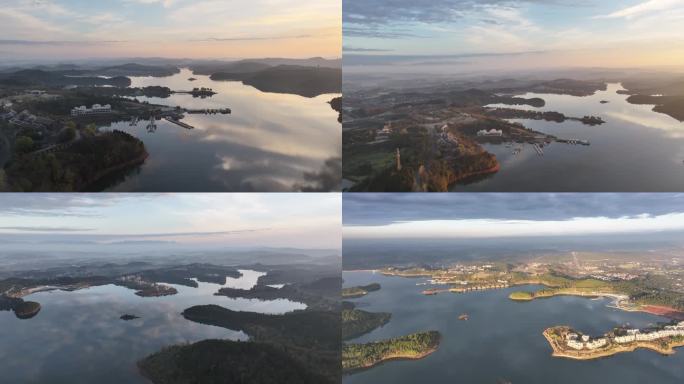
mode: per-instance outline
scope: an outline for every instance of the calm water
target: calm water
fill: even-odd
[[[531,145],[523,145],[523,153],[512,155],[513,149],[500,145],[485,145],[486,149],[497,156],[501,164],[501,172],[475,184],[454,186],[454,191],[628,191],[684,191],[684,124],[669,116],[651,111],[653,106],[629,104],[626,100],[628,96],[615,93],[622,88],[619,84],[609,84],[608,89],[587,97],[528,93],[520,96],[529,98],[538,96],[547,102],[544,108],[536,108],[525,106],[500,106],[503,107],[547,111],[558,111],[570,117],[593,115],[602,117],[607,123],[599,126],[587,126],[575,121],[560,123],[520,119],[510,120],[519,122],[532,129],[555,135],[560,138],[590,140],[591,147],[554,143],[544,148],[545,155],[539,158]],[[600,100],[608,100],[609,104],[601,104]]]
[[[653,352],[642,350],[591,361],[575,361],[551,357],[551,349],[542,334],[545,328],[556,325],[569,325],[590,334],[601,334],[616,326],[627,323],[640,327],[665,319],[642,313],[630,313],[607,307],[610,301],[571,297],[559,297],[527,303],[517,303],[508,299],[508,294],[515,289],[498,290],[466,294],[444,294],[427,297],[419,293],[426,287],[414,285],[425,280],[383,276],[369,272],[344,272],[345,287],[379,281],[383,289],[353,301],[365,310],[392,312],[392,319],[387,325],[353,341],[364,342],[393,337],[424,330],[439,330],[443,337],[440,347],[435,353],[420,361],[393,361],[344,378],[344,384],[377,383],[460,383],[495,384],[507,382],[514,384],[638,383],[671,384],[684,382],[684,350],[680,349],[674,356],[662,356]],[[461,322],[457,316],[468,312],[470,320]],[[536,287],[525,287],[530,290]]]
[[[279,314],[298,309],[304,309],[306,305],[286,300],[263,301],[244,299],[234,299],[213,295],[222,285],[199,282],[199,288],[171,285],[179,291],[177,295],[155,298],[143,298],[135,295],[133,290],[112,285],[96,287],[72,292],[56,291],[37,293],[24,298],[41,303],[42,309],[36,317],[28,320],[17,319],[12,312],[0,311],[0,383],[62,383],[66,384],[89,383],[146,383],[137,372],[136,361],[169,345],[213,338],[217,339],[245,340],[249,337],[241,331],[194,323],[183,318],[180,312],[194,305],[215,304],[234,310]],[[226,287],[250,289],[262,273],[244,270],[240,279],[227,278]],[[142,317],[131,321],[124,321],[118,318],[125,313]]]
[[[195,126],[196,130],[187,130],[164,120],[159,121],[156,132],[148,133],[146,127],[148,122],[142,121],[133,127],[124,122],[105,127],[127,131],[144,141],[150,156],[138,172],[128,172],[123,180],[117,177],[109,181],[111,191],[199,191],[203,192],[222,191],[289,191],[309,187],[329,190],[340,186],[327,186],[321,178],[304,176],[333,172],[325,166],[327,160],[341,157],[341,126],[337,120],[337,114],[327,102],[338,95],[323,95],[313,98],[285,94],[265,93],[239,82],[214,82],[207,76],[194,75],[186,68],[179,74],[169,77],[132,77],[132,87],[165,86],[175,90],[189,90],[195,87],[209,87],[218,93],[210,98],[203,99],[177,93],[166,99],[142,97],[138,99],[152,103],[194,109],[232,108],[232,115],[187,115],[183,122]],[[195,82],[187,81],[192,77],[197,78]]]

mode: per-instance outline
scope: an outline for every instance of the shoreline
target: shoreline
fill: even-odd
[[[629,296],[621,294],[611,293],[602,293],[598,292],[586,293],[559,292],[554,294],[527,298],[513,298],[509,297],[510,300],[518,302],[526,302],[538,299],[551,298],[557,296],[573,296],[589,298],[610,298],[614,300],[607,307],[613,308],[629,312],[641,312],[663,317],[680,320],[684,319],[684,312],[670,307],[650,305],[646,304],[647,305],[634,304],[634,306],[626,305],[621,301],[629,301]]]
[[[343,374],[348,375],[371,369],[379,365],[381,365],[387,362],[394,361],[408,360],[410,361],[423,359],[435,352],[439,349],[439,342],[436,346],[419,354],[411,356],[407,356],[398,354],[394,354],[387,357],[385,357],[378,361],[368,365],[363,365],[365,366],[345,370],[343,367]]]
[[[143,164],[147,159],[151,155],[144,149],[144,153],[139,156],[138,157],[117,165],[106,169],[101,171],[90,181],[86,183],[78,189],[81,192],[87,191],[91,187],[96,184],[100,181],[113,173],[123,170],[127,168]]]
[[[448,185],[450,187],[461,184],[463,181],[474,177],[488,175],[498,173],[501,169],[501,165],[497,159],[497,164],[494,166],[487,169],[467,173],[456,177],[454,181]]]

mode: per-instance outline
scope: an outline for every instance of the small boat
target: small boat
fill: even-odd
[[[457,318],[460,320],[464,321],[469,320],[469,315],[467,314],[462,314]]]

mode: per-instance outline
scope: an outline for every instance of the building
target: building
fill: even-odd
[[[36,129],[43,130],[51,127],[54,122],[48,118],[36,116],[32,114],[27,110],[25,110],[17,114],[13,111],[12,111],[6,115],[9,119],[9,122],[14,125],[19,127]]]
[[[390,135],[392,132],[391,122],[386,124],[383,128],[377,131],[375,140],[378,141],[385,141],[389,139]]]
[[[503,131],[501,130],[492,129],[490,130],[481,130],[477,132],[477,136],[482,137],[502,137],[503,135]]]
[[[111,105],[107,104],[107,105],[94,104],[90,110],[85,106],[76,107],[71,110],[71,116],[85,116],[89,115],[108,114],[112,112]]]

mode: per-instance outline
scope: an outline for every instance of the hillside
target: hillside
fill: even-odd
[[[333,68],[281,65],[274,67],[270,67],[260,71],[252,73],[218,72],[211,75],[212,80],[242,81],[245,85],[250,85],[264,92],[297,94],[306,97],[314,97],[322,94],[331,93],[337,93],[341,92],[342,80],[342,70]]]

